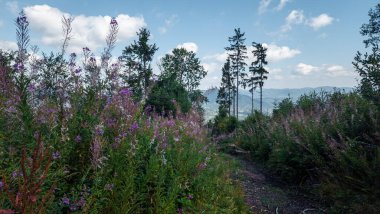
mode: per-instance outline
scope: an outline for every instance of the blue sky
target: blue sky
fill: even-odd
[[[15,37],[14,20],[20,10],[25,10],[31,24],[31,44],[40,46],[41,51],[58,51],[62,38],[60,20],[63,14],[74,16],[73,30],[74,36],[68,50],[79,52],[82,47],[87,46],[94,50],[101,50],[108,27],[110,17],[116,17],[120,25],[119,40],[112,55],[119,56],[123,48],[135,39],[135,32],[141,27],[146,27],[152,32],[152,41],[158,45],[159,49],[155,56],[154,69],[158,72],[156,65],[161,57],[176,47],[182,46],[197,53],[208,73],[207,77],[202,81],[201,88],[205,89],[214,86],[219,86],[222,65],[226,55],[224,48],[229,45],[228,37],[233,35],[234,28],[240,27],[245,34],[247,47],[253,42],[261,42],[268,48],[268,63],[269,78],[263,87],[270,88],[292,88],[326,86],[356,86],[358,77],[351,64],[356,51],[364,49],[359,29],[362,24],[368,22],[368,10],[379,2],[372,0],[219,0],[138,0],[102,1],[86,0],[14,1],[0,0],[0,49],[15,48]],[[253,60],[249,51],[249,57],[248,63]]]

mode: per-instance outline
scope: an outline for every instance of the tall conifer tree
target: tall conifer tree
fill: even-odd
[[[244,80],[245,73],[244,73],[246,65],[245,60],[247,57],[247,49],[244,43],[245,42],[245,38],[244,37],[245,33],[241,33],[240,28],[238,28],[233,31],[235,31],[235,35],[231,37],[229,37],[230,46],[225,48],[228,52],[229,57],[231,60],[232,65],[231,66],[233,77],[236,78],[236,86],[235,84],[236,91],[235,95],[234,95],[236,99],[236,117],[238,120],[238,115],[239,109],[238,111],[239,99],[239,87],[242,82],[241,80]]]

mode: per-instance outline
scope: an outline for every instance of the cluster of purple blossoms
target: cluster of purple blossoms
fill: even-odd
[[[83,70],[79,67],[77,68],[73,71],[77,74],[78,74]]]
[[[130,130],[133,131],[134,131],[139,128],[139,127],[138,123],[134,122],[131,126]]]
[[[65,193],[64,197],[61,198],[61,203],[65,206],[69,206],[70,204],[70,200],[66,195]]]
[[[0,191],[2,191],[4,186],[4,184],[1,180],[0,182]]]
[[[28,89],[29,92],[32,93],[34,92],[36,88],[34,84],[30,84],[27,89]]]
[[[76,143],[82,142],[81,141],[82,139],[80,135],[77,135],[74,140]]]
[[[70,54],[71,59],[72,58],[76,58],[77,54],[76,56],[76,52],[75,54],[74,52]]]
[[[12,179],[16,179],[17,177],[21,177],[22,176],[22,172],[18,171],[19,170],[14,170],[16,171],[13,171],[11,175]]]
[[[16,71],[20,71],[24,69],[24,67],[23,63],[19,62],[17,63],[15,63],[13,67]]]
[[[119,93],[119,94],[124,95],[129,95],[127,96],[131,95],[131,91],[127,88],[124,88],[120,90]]]
[[[101,136],[102,135],[104,134],[104,131],[102,127],[100,126],[96,126],[95,131],[96,134]]]

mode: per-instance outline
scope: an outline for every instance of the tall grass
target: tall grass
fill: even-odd
[[[340,92],[328,93],[321,92],[302,96],[294,104],[290,99],[286,99],[279,103],[271,116],[262,115],[257,112],[249,117],[241,123],[234,140],[242,147],[250,151],[253,159],[261,162],[290,183],[311,187],[318,192],[321,198],[331,207],[331,211],[338,212],[342,211],[375,213],[380,207],[379,201],[380,153],[380,113],[374,104],[364,99],[356,93],[345,94]]]

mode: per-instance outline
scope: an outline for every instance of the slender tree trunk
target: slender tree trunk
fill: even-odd
[[[227,115],[231,116],[231,102],[232,104],[231,99],[231,89],[229,86],[228,91],[228,105],[229,103],[228,110],[229,114]]]
[[[254,106],[253,98],[254,94],[253,93],[254,91],[252,86],[251,97],[251,113],[253,116],[253,104]]]
[[[260,112],[262,115],[262,85],[260,82]]]
[[[239,95],[239,88],[238,90],[239,86],[239,71],[238,69],[237,76],[237,82],[236,97],[237,95],[236,100],[236,117],[238,121],[238,113],[239,115],[238,107],[239,101],[238,103]]]

